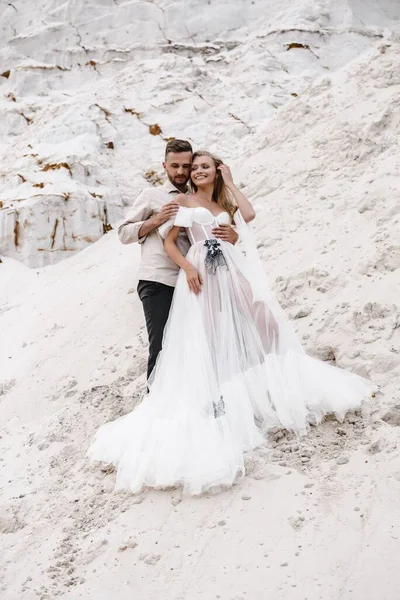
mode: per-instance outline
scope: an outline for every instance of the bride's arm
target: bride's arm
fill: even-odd
[[[180,229],[178,226],[173,226],[169,232],[164,242],[164,248],[166,253],[179,267],[185,271],[189,287],[196,295],[201,291],[202,281],[201,275],[197,270],[182,254],[179,250],[176,244]]]
[[[220,171],[224,180],[226,186],[229,190],[233,196],[242,215],[246,223],[250,222],[255,218],[256,214],[254,209],[250,201],[246,197],[238,188],[234,183],[230,169],[227,165],[223,164],[218,167]]]

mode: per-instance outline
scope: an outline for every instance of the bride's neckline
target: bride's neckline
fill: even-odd
[[[208,213],[214,218],[218,218],[219,217],[223,214],[229,214],[225,211],[223,211],[217,214],[212,213],[208,208],[201,206],[198,206],[194,207],[187,207],[190,208],[194,208],[192,209],[197,210],[199,209],[204,210]]]

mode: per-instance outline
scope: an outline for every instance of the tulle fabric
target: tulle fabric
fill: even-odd
[[[290,324],[269,288],[252,236],[240,213],[236,213],[236,222],[245,256],[240,248],[220,242],[225,264],[217,267],[214,274],[206,268],[207,248],[203,241],[210,236],[214,219],[192,209],[191,215],[180,208],[178,223],[185,223],[193,243],[186,258],[199,270],[203,280],[202,293],[197,296],[189,290],[184,271],[179,275],[161,352],[151,379],[150,393],[137,408],[127,415],[100,428],[89,450],[92,459],[114,464],[117,468],[116,488],[138,492],[145,486],[162,488],[180,485],[187,494],[200,494],[208,490],[218,490],[239,481],[245,472],[244,460],[246,452],[264,443],[263,433],[275,425],[304,435],[310,423],[318,423],[330,412],[342,420],[348,410],[357,409],[373,388],[370,381],[307,356]],[[163,231],[164,236],[168,231],[168,225]]]

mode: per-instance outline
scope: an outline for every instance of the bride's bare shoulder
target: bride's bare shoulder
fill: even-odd
[[[188,198],[188,195],[183,193],[180,193],[176,195],[175,198],[179,203],[180,205],[185,207],[189,206],[187,198]]]
[[[191,208],[197,206],[196,197],[191,194],[181,194],[178,196],[182,197],[182,201],[180,198],[179,201],[182,206],[190,207]]]
[[[180,205],[184,207],[191,208],[195,206],[196,206],[195,198],[193,195],[189,194],[182,194],[184,193],[176,195],[176,199]]]

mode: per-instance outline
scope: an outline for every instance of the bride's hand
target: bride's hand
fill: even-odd
[[[229,186],[234,184],[233,183],[233,179],[230,168],[226,165],[225,164],[221,164],[218,168],[223,178],[225,185]]]
[[[197,295],[200,293],[202,284],[202,278],[200,274],[195,267],[192,266],[187,269],[186,270],[186,274],[187,280],[190,290],[196,294]]]

